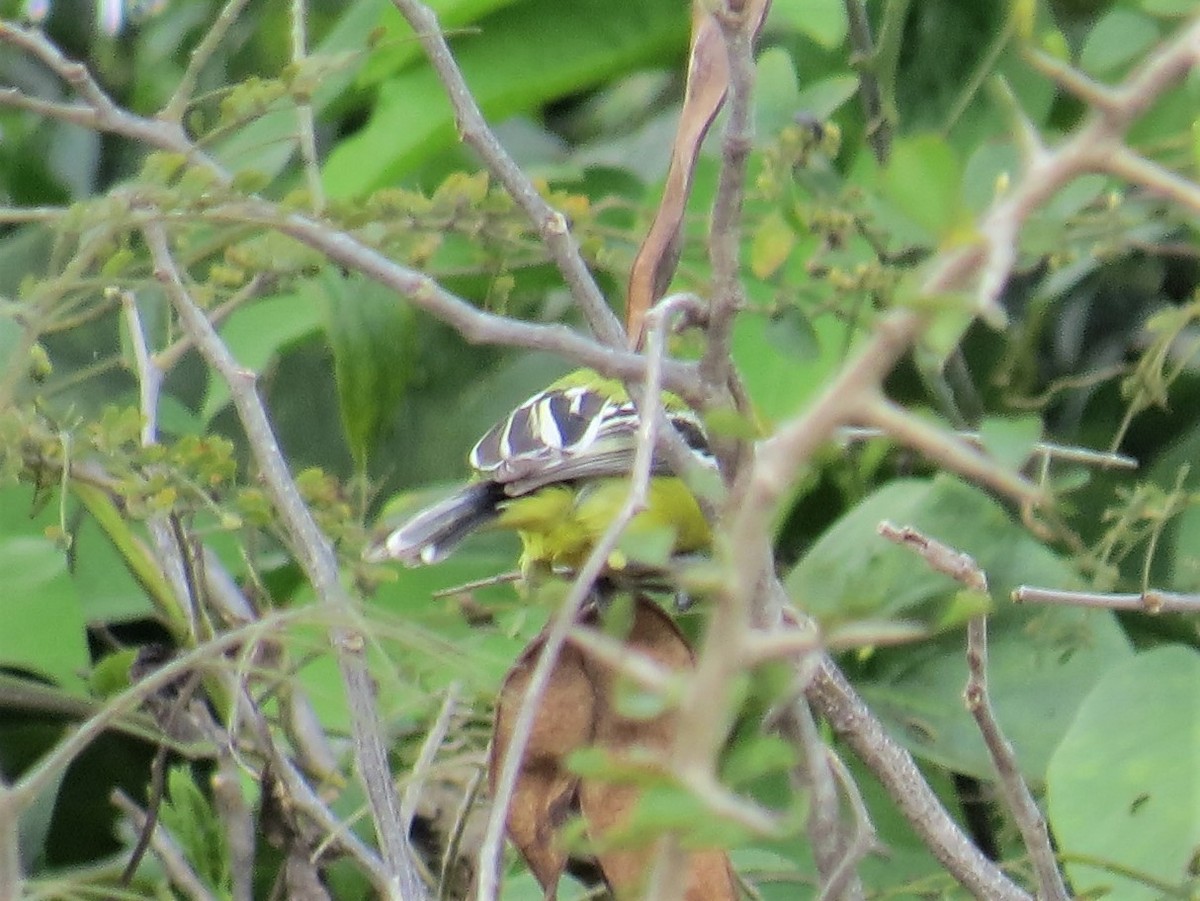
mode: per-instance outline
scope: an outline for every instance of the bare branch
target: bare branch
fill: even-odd
[[[254,375],[240,368],[206,317],[190,297],[173,259],[162,224],[151,221],[143,227],[157,277],[163,285],[182,324],[205,359],[225,379],[256,462],[282,520],[291,550],[321,600],[353,616],[352,602],[342,586],[334,553],[297,491],[254,386]],[[398,896],[407,899],[422,899],[426,893],[416,870],[401,807],[392,780],[374,701],[373,683],[364,659],[363,635],[339,625],[332,637],[349,705],[359,774],[371,805],[377,835]]]
[[[861,896],[861,888],[855,885],[857,880],[855,868],[860,860],[877,847],[876,833],[868,810],[857,785],[845,765],[832,749],[825,748],[828,764],[849,801],[853,815],[854,831],[845,846],[842,859],[828,878],[818,901],[835,901],[840,898],[855,897],[850,893],[858,889],[857,894]]]
[[[196,165],[202,165],[224,181],[227,176],[195,149],[178,123],[142,118],[122,109],[103,91],[84,65],[69,60],[39,31],[22,28],[0,20],[0,43],[7,43],[38,59],[68,83],[84,100],[84,104],[62,104],[30,98],[11,88],[0,89],[0,105],[28,109],[51,117],[81,125],[96,130],[118,134],[140,143],[185,155]]]
[[[911,526],[899,527],[885,520],[878,525],[878,532],[881,536],[910,550],[919,555],[931,569],[958,581],[972,591],[988,593],[987,577],[972,557],[925,535]]]
[[[964,694],[965,704],[976,722],[998,776],[1001,790],[1030,856],[1040,889],[1038,897],[1052,901],[1068,901],[1068,893],[1058,868],[1045,821],[1021,773],[1014,749],[1001,729],[990,701],[987,672],[987,616],[975,616],[968,622],[966,654],[969,674]],[[987,577],[971,557],[927,536],[910,526],[901,529],[884,522],[880,527],[880,534],[915,552],[934,570],[949,576],[973,591],[987,593]]]
[[[488,126],[444,38],[436,15],[428,6],[415,0],[393,0],[395,6],[413,29],[446,90],[456,116],[459,132],[463,140],[477,152],[489,170],[501,183],[534,224],[597,339],[610,348],[622,347],[625,342],[623,330],[587,267],[564,215],[550,206],[508,154]]]
[[[857,873],[857,864],[862,855],[849,846],[845,833],[836,778],[830,765],[832,756],[823,740],[807,700],[801,697],[788,705],[781,719],[781,728],[794,745],[798,747],[803,757],[793,776],[810,798],[810,808],[806,830],[820,876],[821,898],[854,901],[864,898],[863,887]]]
[[[936,858],[958,882],[980,901],[1033,901],[1032,897],[1015,884],[975,846],[941,804],[910,755],[892,739],[828,658],[823,658],[807,691],[808,698],[836,732],[878,778],[905,818]]]
[[[217,901],[217,896],[211,893],[188,862],[182,849],[161,823],[151,823],[149,815],[120,789],[115,789],[111,797],[112,803],[129,819],[135,830],[141,831],[151,826],[150,843],[171,882],[184,896],[192,901]]]
[[[863,66],[860,61],[871,60],[876,54],[869,18],[862,0],[844,0],[847,16],[850,42],[853,49],[852,62],[859,61],[859,96],[866,124],[866,138],[877,161],[885,165],[890,155],[892,135],[894,124],[890,119],[891,111],[885,109],[880,84],[878,66]]]
[[[296,108],[299,152],[313,211],[318,215],[325,209],[325,197],[317,153],[314,114],[309,97],[298,98]],[[293,65],[299,68],[305,60],[307,53],[307,37],[306,32],[308,13],[305,0],[291,0],[289,7],[291,56]]]
[[[1111,593],[1050,589],[1028,586],[1020,586],[1012,592],[1012,600],[1017,603],[1031,603],[1054,604],[1115,610],[1139,611],[1150,614],[1169,613],[1195,613],[1200,610],[1200,594],[1178,593],[1152,589],[1139,593]]]
[[[281,213],[277,208],[260,200],[219,206],[205,212],[205,217],[218,221],[249,222],[279,230],[319,251],[332,261],[363,274],[405,296],[411,303],[453,327],[468,343],[489,344],[548,351],[612,377],[624,379],[644,379],[648,362],[644,357],[615,345],[606,347],[566,326],[530,323],[486,312],[448,291],[429,276],[394,262],[347,233],[298,213]],[[664,386],[690,401],[699,401],[695,365],[666,359],[662,364]]]
[[[247,4],[248,0],[228,0],[205,34],[190,53],[188,65],[171,97],[159,113],[159,118],[170,122],[181,123],[204,66],[208,63]]]
[[[733,321],[744,300],[740,280],[741,217],[745,194],[746,167],[753,140],[752,99],[755,72],[752,43],[769,5],[763,0],[743,4],[735,13],[732,3],[713,13],[719,23],[728,58],[729,83],[726,126],[722,142],[721,163],[711,217],[709,245],[713,290],[707,326],[707,345],[701,365],[701,374],[710,392],[725,392],[732,375],[730,344]]]
[[[406,832],[411,830],[412,819],[415,813],[424,784],[438,752],[444,742],[457,710],[461,686],[456,681],[447,688],[439,714],[427,731],[416,761],[409,775],[403,799],[405,820],[404,825]]]
[[[1194,215],[1200,214],[1200,185],[1142,157],[1127,147],[1118,147],[1103,163],[1104,168],[1112,174],[1144,188],[1149,192],[1190,211]]]
[[[864,402],[860,408],[860,420],[876,427],[895,440],[917,450],[950,471],[956,472],[969,480],[988,486],[1022,504],[1038,506],[1045,502],[1046,498],[1041,489],[1027,480],[990,459],[968,444],[957,439],[953,433],[944,431],[914,415],[880,395]]]
[[[971,618],[967,628],[967,658],[969,675],[964,695],[965,704],[975,720],[998,775],[1001,791],[1021,835],[1034,869],[1039,887],[1038,898],[1050,901],[1067,901],[1069,895],[1058,867],[1046,823],[1020,770],[1015,751],[1000,727],[990,701],[987,677],[987,616]]]

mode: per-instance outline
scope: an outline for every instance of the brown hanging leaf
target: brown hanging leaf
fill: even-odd
[[[517,847],[550,900],[555,897],[557,883],[567,864],[568,856],[558,840],[558,829],[578,808],[578,777],[565,768],[566,757],[573,751],[592,742],[595,702],[591,681],[585,671],[582,652],[570,645],[562,648],[542,700],[526,750],[506,820],[507,835]],[[489,779],[493,791],[530,678],[544,643],[544,631],[529,644],[509,673],[500,691],[489,766]]]
[[[566,645],[560,653],[536,717],[506,821],[508,835],[520,851],[549,899],[555,899],[561,873],[576,866],[558,840],[559,829],[573,814],[581,813],[589,836],[600,838],[625,824],[637,802],[641,789],[633,785],[581,778],[568,771],[565,762],[571,752],[591,744],[629,759],[639,748],[663,755],[674,743],[675,715],[673,710],[648,720],[623,717],[614,704],[619,675],[611,666],[589,657],[575,645]],[[646,597],[636,597],[632,625],[625,642],[630,648],[673,670],[692,668],[691,649],[669,616]],[[544,643],[544,632],[530,643],[506,678],[499,699],[489,771],[493,787],[532,673]],[[731,866],[722,851],[703,851],[690,854],[687,901],[733,901],[737,898]],[[634,894],[643,881],[656,849],[607,848],[582,864],[598,866],[599,875],[619,897]],[[595,627],[598,617],[594,610],[582,615],[580,625]]]
[[[614,706],[619,673],[606,663],[585,657],[585,667],[591,679],[596,699],[594,743],[618,756],[630,756],[642,748],[666,756],[675,742],[676,714],[674,708],[652,719],[634,719],[623,716]],[[659,606],[643,596],[636,597],[633,623],[625,642],[630,649],[673,671],[693,668],[693,652],[671,618]],[[609,831],[621,828],[632,813],[642,791],[639,786],[586,779],[579,785],[580,807],[591,836],[601,840]],[[708,850],[689,854],[686,901],[732,901],[738,897],[732,871],[724,851]],[[654,845],[641,848],[609,848],[597,853],[597,862],[611,889],[619,897],[638,897],[656,853]]]
[[[632,347],[640,347],[645,315],[653,304],[666,290],[674,273],[680,253],[680,232],[700,147],[725,98],[729,76],[728,55],[718,22],[705,0],[693,0],[691,49],[685,94],[661,202],[650,228],[638,251],[631,269],[627,295],[626,330]],[[745,3],[730,4],[736,14],[745,11],[756,34],[760,30],[770,0],[749,0]]]

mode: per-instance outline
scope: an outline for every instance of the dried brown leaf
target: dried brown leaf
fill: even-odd
[[[565,758],[573,751],[592,742],[595,702],[591,681],[585,671],[581,652],[569,645],[561,650],[552,675],[540,704],[505,822],[508,833],[550,899],[555,897],[557,883],[567,864],[567,855],[557,837],[558,828],[576,811],[579,777],[566,770]],[[544,633],[531,642],[507,676],[499,697],[488,775],[493,789],[531,676],[544,642]]]

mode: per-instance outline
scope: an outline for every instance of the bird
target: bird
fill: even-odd
[[[577,572],[627,500],[640,416],[623,383],[586,368],[567,374],[516,407],[478,440],[468,455],[473,478],[449,496],[420,511],[365,550],[368,562],[399,561],[411,567],[443,561],[470,535],[480,529],[515,530],[522,543],[520,569],[526,581],[545,575],[570,576]],[[622,546],[665,549],[664,559],[703,554],[711,548],[712,531],[700,505],[684,481],[656,451],[644,509],[633,517],[624,533]],[[677,395],[663,392],[664,416],[699,462],[716,469],[702,420]],[[605,578],[642,578],[647,567],[618,549],[605,562]]]

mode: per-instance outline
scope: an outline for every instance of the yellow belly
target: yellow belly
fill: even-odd
[[[522,570],[578,570],[628,497],[629,481],[623,478],[598,479],[579,486],[555,485],[503,503],[496,526],[517,531],[523,543]],[[706,551],[712,542],[710,529],[695,499],[681,479],[674,477],[656,477],[651,480],[646,509],[636,515],[623,534],[627,547],[636,542],[639,534],[658,543],[666,539],[670,555]],[[609,559],[609,568],[620,569],[625,566],[625,555],[615,552]]]

